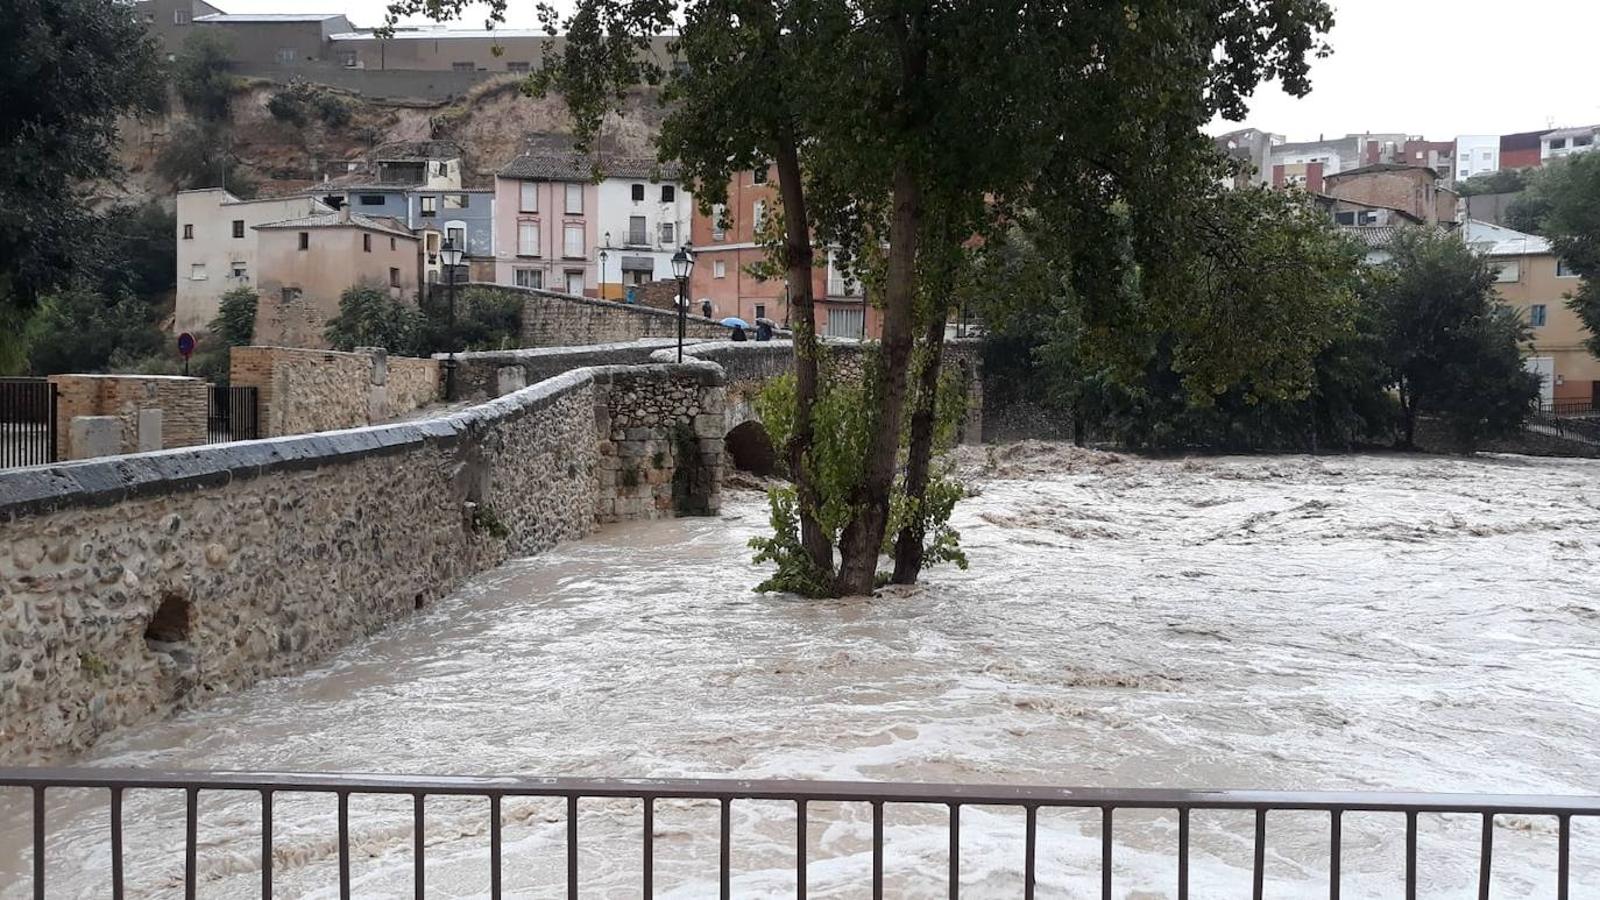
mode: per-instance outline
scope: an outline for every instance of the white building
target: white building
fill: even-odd
[[[1600,124],[1582,127],[1561,129],[1549,132],[1541,136],[1541,163],[1571,155],[1595,150],[1600,144]]]
[[[218,314],[221,296],[233,288],[254,286],[259,279],[256,226],[333,211],[330,207],[310,195],[242,201],[219,187],[179,192],[176,199],[176,276],[175,331],[203,331]]]
[[[1500,171],[1500,137],[1496,135],[1458,135],[1455,140],[1456,144],[1456,162],[1455,179],[1458,183],[1476,176]]]
[[[688,240],[693,206],[692,196],[677,179],[677,169],[646,159],[611,159],[602,164],[606,177],[597,185],[598,237],[593,256],[599,266],[600,296],[604,298],[624,298],[629,287],[672,277],[670,258]]]

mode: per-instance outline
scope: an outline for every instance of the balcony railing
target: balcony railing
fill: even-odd
[[[1037,863],[1037,816],[1040,809],[1073,808],[1099,810],[1102,825],[1101,896],[1111,898],[1116,814],[1119,810],[1176,811],[1176,897],[1188,898],[1190,874],[1190,815],[1196,811],[1226,810],[1254,812],[1252,897],[1262,899],[1269,812],[1326,812],[1329,820],[1328,896],[1340,897],[1342,817],[1347,813],[1404,813],[1405,897],[1416,897],[1418,815],[1465,814],[1481,817],[1477,896],[1488,898],[1493,861],[1494,817],[1500,815],[1553,817],[1558,826],[1558,843],[1553,860],[1558,900],[1569,898],[1572,817],[1600,817],[1600,797],[1391,793],[1061,788],[1021,786],[836,782],[653,779],[617,780],[517,777],[468,777],[160,771],[109,769],[0,769],[0,785],[32,790],[33,896],[46,897],[46,794],[51,789],[103,789],[108,791],[112,897],[124,897],[123,801],[128,790],[179,790],[185,793],[184,881],[186,897],[194,898],[197,887],[197,808],[201,791],[258,793],[261,812],[261,897],[273,896],[273,799],[280,792],[334,794],[337,800],[338,881],[341,898],[351,897],[349,798],[353,795],[402,795],[413,799],[413,871],[416,897],[425,896],[425,800],[429,797],[487,798],[490,896],[502,896],[502,801],[509,797],[564,798],[566,803],[566,894],[575,899],[580,891],[578,812],[581,799],[630,799],[642,802],[641,891],[647,897],[654,893],[654,803],[658,800],[709,800],[719,804],[719,896],[731,897],[732,804],[737,800],[793,802],[796,810],[794,886],[797,897],[806,896],[808,804],[822,802],[865,803],[871,807],[871,893],[875,899],[884,895],[884,804],[943,807],[948,813],[949,897],[957,898],[960,879],[961,810],[968,806],[1020,808],[1024,812],[1023,897],[1034,897]]]

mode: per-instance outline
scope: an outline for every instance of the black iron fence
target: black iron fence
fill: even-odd
[[[254,387],[245,387],[210,385],[208,398],[207,433],[207,443],[219,443],[231,441],[255,439],[260,437],[259,426],[258,389]]]
[[[0,377],[0,469],[46,464],[57,461],[57,389],[44,378]]]
[[[1560,435],[1593,442],[1600,442],[1600,409],[1597,409],[1593,400],[1543,403],[1535,407],[1529,419],[1531,423],[1553,430]]]
[[[273,799],[278,793],[330,793],[336,797],[339,896],[350,898],[350,795],[408,795],[413,801],[413,867],[416,898],[425,896],[425,800],[430,797],[487,798],[490,895],[498,899],[502,892],[502,800],[511,796],[566,799],[566,894],[575,899],[579,891],[579,806],[582,799],[630,799],[642,802],[641,890],[644,897],[654,896],[654,803],[658,800],[709,800],[720,805],[719,896],[730,898],[733,801],[783,801],[796,806],[794,894],[806,896],[808,803],[851,802],[871,805],[871,894],[882,898],[885,804],[943,807],[948,813],[949,897],[957,898],[960,875],[961,814],[964,807],[1019,807],[1024,813],[1023,896],[1033,898],[1037,871],[1037,813],[1042,809],[1072,808],[1098,810],[1102,824],[1101,895],[1111,898],[1116,812],[1128,809],[1176,812],[1176,897],[1189,897],[1191,812],[1222,810],[1254,812],[1252,897],[1263,897],[1269,812],[1326,812],[1329,824],[1328,896],[1340,897],[1342,818],[1347,812],[1404,814],[1405,898],[1416,898],[1418,815],[1466,814],[1481,818],[1477,896],[1487,899],[1492,881],[1495,816],[1550,817],[1559,829],[1554,865],[1558,900],[1569,898],[1572,818],[1600,816],[1600,797],[1343,792],[1211,791],[831,782],[657,779],[611,780],[515,777],[460,777],[17,768],[0,770],[0,786],[32,789],[33,896],[46,897],[46,793],[52,789],[108,789],[112,897],[124,897],[123,801],[130,790],[180,790],[186,794],[184,880],[186,897],[194,898],[197,890],[198,798],[201,791],[258,793],[261,813],[261,897],[273,896]]]

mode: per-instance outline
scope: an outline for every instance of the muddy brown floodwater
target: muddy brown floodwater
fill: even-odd
[[[300,676],[276,680],[102,742],[86,764],[180,768],[959,781],[1069,785],[1600,793],[1600,463],[1516,458],[1264,457],[1155,461],[1022,444],[967,456],[966,480],[981,492],[957,513],[972,569],[931,571],[922,587],[863,600],[817,602],[755,594],[746,540],[766,525],[760,495],[734,493],[723,518],[631,524],[489,572],[444,601]],[[280,796],[275,815],[278,896],[337,897],[333,798]],[[259,808],[253,796],[201,795],[201,897],[252,896],[259,883]],[[51,897],[108,895],[105,796],[63,792],[49,810]],[[182,896],[182,794],[134,792],[127,801],[129,896]],[[438,800],[428,806],[429,895],[482,896],[487,892],[487,803]],[[410,801],[352,799],[355,896],[410,896]],[[565,811],[553,802],[505,803],[507,893],[517,896],[563,896]],[[718,811],[713,804],[659,804],[656,883],[665,897],[714,894]],[[734,804],[735,896],[785,896],[792,886],[792,806]],[[814,804],[810,815],[812,896],[866,896],[871,812],[849,805]],[[631,896],[638,891],[639,805],[596,801],[582,807],[584,896]],[[1040,896],[1099,896],[1099,814],[1045,811],[1039,818]],[[1023,846],[1020,811],[967,809],[962,823],[964,895],[1017,897]],[[885,877],[894,896],[942,896],[947,843],[941,814],[889,806]],[[1174,893],[1175,816],[1118,814],[1116,896],[1163,897]],[[1286,813],[1268,819],[1267,895],[1324,896],[1326,816]],[[1495,838],[1495,897],[1553,897],[1556,827],[1549,819],[1501,817]],[[1343,859],[1345,897],[1390,897],[1401,890],[1403,817],[1347,815]],[[1251,853],[1250,815],[1195,814],[1194,897],[1247,896]],[[1466,817],[1423,817],[1419,861],[1424,897],[1473,894],[1480,825]],[[29,893],[26,798],[5,797],[0,866],[7,898]],[[1574,822],[1574,897],[1600,893],[1600,823]]]

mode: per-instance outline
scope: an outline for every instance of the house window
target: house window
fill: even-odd
[[[1573,139],[1573,146],[1576,147],[1589,146],[1592,142],[1592,136],[1581,136]]]
[[[233,220],[231,224],[232,228],[232,237],[236,239],[244,238],[245,234],[244,228],[245,224],[243,220]]]
[[[191,24],[191,10],[175,9],[173,13],[173,24],[179,26],[185,26]]]
[[[183,239],[193,239],[194,234],[193,232],[194,226],[191,224],[183,224]]]
[[[629,220],[628,245],[643,245],[647,243],[646,227],[646,218],[642,216],[631,216]]]
[[[389,241],[389,249],[394,252],[397,248],[396,238],[390,236]]]
[[[1519,262],[1512,261],[1499,265],[1495,274],[1497,283],[1510,283],[1520,281],[1520,266]]]
[[[279,48],[276,53],[276,60],[279,65],[291,65],[295,63],[297,56],[297,50],[294,48]]]
[[[828,309],[825,331],[826,336],[835,337],[859,338],[863,336],[865,321],[865,311],[860,308],[843,308],[836,307]]]
[[[564,231],[564,256],[568,258],[582,258],[584,254],[584,226],[580,224],[566,224]]]
[[[583,214],[583,185],[579,183],[566,183],[565,188],[565,211],[569,214]]]
[[[400,273],[400,269],[396,267],[391,267],[389,270],[389,283],[391,287],[401,287]]]
[[[445,209],[463,209],[468,207],[469,202],[468,195],[464,193],[458,194],[447,194],[443,195]]]
[[[660,195],[662,203],[670,203],[675,202],[675,186],[671,185],[662,185]]]
[[[437,210],[437,197],[433,196],[424,196],[420,198],[421,217],[432,217],[436,216]]]
[[[359,204],[363,206],[381,206],[385,204],[385,199],[383,195],[373,194],[363,194],[358,197]]]
[[[342,66],[346,68],[356,68],[358,63],[358,55],[356,51],[341,51],[340,56]]]
[[[507,71],[512,73],[525,74],[530,71],[530,63],[526,61],[512,61],[507,63]]]
[[[436,162],[434,167],[436,176],[443,177],[448,176],[449,172],[448,162],[440,161],[441,162]]]
[[[768,177],[767,168],[757,169],[752,171],[752,183],[758,185],[767,183]]]
[[[1556,277],[1563,278],[1574,278],[1579,277],[1577,272],[1572,269],[1571,266],[1561,259],[1556,259]]]
[[[755,304],[754,311],[755,318],[759,319],[766,318],[766,307],[762,304]]]
[[[309,232],[298,232],[298,250],[305,251],[309,249]]]
[[[363,252],[371,253],[372,249],[372,245],[371,234],[362,234]]]
[[[565,273],[565,281],[566,293],[577,296],[582,296],[584,285],[584,277],[581,270],[567,270]]]
[[[1566,145],[1565,139],[1550,139],[1550,149],[1564,149]]]
[[[537,191],[537,182],[523,181],[520,185],[520,202],[519,207],[522,212],[538,212]]]
[[[245,262],[236,261],[231,264],[231,273],[233,278],[243,280],[248,280],[247,265]]]
[[[191,265],[190,280],[195,281],[207,280],[208,276],[206,271],[206,267],[204,263],[195,263]]]
[[[643,202],[645,195],[645,186],[642,184],[633,184],[631,187],[631,199],[635,202]]]
[[[456,61],[452,63],[452,70],[456,72],[472,72],[476,71],[476,67],[475,63],[468,61]]]
[[[1351,226],[1355,224],[1355,212],[1339,212],[1335,214],[1335,224]]]
[[[659,227],[660,229],[660,239],[661,243],[669,246],[674,243],[675,237],[675,222],[662,222]]]
[[[726,265],[724,261],[720,260],[716,260],[713,264],[713,276],[717,279],[721,279],[726,277]]]
[[[539,222],[524,221],[518,223],[518,255],[533,257],[539,256]]]
[[[467,246],[463,227],[451,227],[447,229],[447,240],[453,248],[459,249],[466,253]]]
[[[514,272],[514,282],[516,286],[527,288],[542,288],[542,271],[531,268],[516,268]]]
[[[726,236],[726,230],[724,222],[726,213],[726,207],[722,204],[718,204],[713,207],[711,225],[713,240],[724,240]]]
[[[281,300],[285,303],[291,303],[299,299],[302,294],[301,288],[295,287],[282,287],[280,292],[281,296]]]
[[[766,202],[763,200],[757,200],[753,205],[753,228],[758,232],[762,227],[766,210]]]
[[[1534,304],[1529,307],[1529,325],[1532,327],[1542,327],[1546,325],[1546,304]]]

